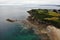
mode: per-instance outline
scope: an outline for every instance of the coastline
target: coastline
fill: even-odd
[[[58,31],[60,30],[57,30],[58,29],[51,25],[42,24],[42,23],[38,24],[37,23],[31,20],[25,19],[25,20],[18,20],[17,23],[20,23],[23,24],[23,26],[25,29],[31,29],[32,28],[34,30],[34,33],[38,35],[41,37],[41,40],[56,40],[59,39],[60,36],[59,36],[59,32]],[[58,34],[58,36],[54,36],[54,35]],[[49,28],[48,26],[50,26]],[[58,32],[58,33],[56,33],[56,32]],[[57,30],[57,31],[56,30]],[[55,32],[56,31],[56,32]],[[53,36],[53,37],[52,37]],[[56,38],[56,39],[55,39]]]
[[[24,28],[27,29],[31,29],[32,28],[33,29],[35,34],[39,35],[41,38],[41,40],[59,40],[60,38],[59,39],[60,35],[59,37],[60,29],[56,28],[55,27],[51,25],[41,24],[42,23],[38,24],[35,22],[31,20],[26,19],[24,20],[18,20],[17,23],[19,23],[23,24]],[[50,26],[50,27],[49,28],[49,26]],[[55,35],[55,36],[54,37],[54,35]]]
[[[25,20],[28,21],[28,23],[31,23],[31,25],[34,25],[34,28],[36,28],[36,26],[38,31],[35,30],[38,35],[42,35],[43,36],[42,38],[42,40],[44,39],[44,40],[60,40],[59,36],[60,37],[60,29],[56,28],[55,26],[52,25],[40,24],[40,25],[35,23],[36,23],[28,20]],[[38,29],[41,28],[41,30]],[[43,29],[45,29],[43,30]],[[47,38],[45,39],[45,38]],[[42,28],[41,27],[42,27]],[[45,36],[44,36],[45,35]]]
[[[48,25],[44,24],[39,24],[41,25],[34,23],[36,22],[34,22],[27,20],[23,20],[21,21],[28,29],[33,28],[35,34],[39,35],[40,37],[41,35],[41,40],[50,40],[49,36],[48,35],[48,31],[47,33],[46,26]]]

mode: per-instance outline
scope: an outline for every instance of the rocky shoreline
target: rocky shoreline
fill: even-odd
[[[38,36],[40,36],[41,40],[56,40],[59,36],[56,38],[56,36],[53,36],[53,35],[55,35],[54,33],[55,33],[54,31],[56,31],[56,28],[54,28],[54,26],[53,25],[49,25],[44,23],[40,23],[39,25],[38,23],[32,20],[29,20],[29,18],[27,18],[27,20],[18,20],[18,21],[14,21],[18,23],[24,24],[23,25],[25,29],[28,29],[29,30],[30,29],[30,30],[34,30],[34,33],[37,34]],[[49,28],[48,26],[50,26]],[[10,22],[10,21],[9,22]],[[54,29],[55,29],[55,30]],[[53,30],[54,30],[54,31]],[[59,32],[58,33],[59,33]],[[59,34],[58,34],[59,35]],[[52,36],[53,36],[53,37]],[[56,38],[56,39],[55,38]]]
[[[27,20],[23,20],[21,21],[24,25],[25,26],[29,29],[33,28],[31,29],[33,29],[35,34],[39,35],[41,38],[41,40],[50,40],[49,36],[48,35],[48,31],[47,33],[46,26],[48,25],[44,24],[40,24],[40,25],[35,23],[35,22]]]
[[[30,30],[34,30],[34,33],[37,34],[38,36],[40,36],[41,40],[56,40],[59,37],[59,34],[58,34],[58,37],[56,38],[56,36],[53,36],[53,35],[55,35],[54,33],[56,32],[53,32],[56,31],[58,28],[57,29],[53,25],[47,25],[48,24],[40,23],[40,24],[36,23],[35,21],[32,20],[29,20],[27,19],[27,20],[18,20],[18,21],[14,21],[18,23],[24,24],[23,25],[25,29],[28,29],[29,30],[30,29]],[[50,26],[50,27],[49,27]],[[55,30],[54,29],[55,29]],[[54,31],[53,30],[54,30]],[[59,33],[59,32],[58,32]],[[53,36],[53,37],[52,37]],[[56,38],[56,39],[55,39]]]

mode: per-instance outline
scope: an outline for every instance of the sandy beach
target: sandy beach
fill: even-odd
[[[60,40],[60,29],[53,27],[55,26],[51,27],[53,26],[48,26],[47,28],[51,31],[48,31],[48,35],[49,35],[51,40]]]

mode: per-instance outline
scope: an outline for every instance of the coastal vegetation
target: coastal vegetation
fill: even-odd
[[[60,28],[60,24],[59,26],[60,22],[60,11],[55,9],[33,9],[28,11],[26,11],[30,14],[29,19],[30,20],[37,21],[39,23],[43,22],[43,23],[56,26],[58,28]]]

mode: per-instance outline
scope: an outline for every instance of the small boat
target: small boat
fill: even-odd
[[[15,22],[17,20],[7,19],[6,20],[6,21],[13,22]]]

